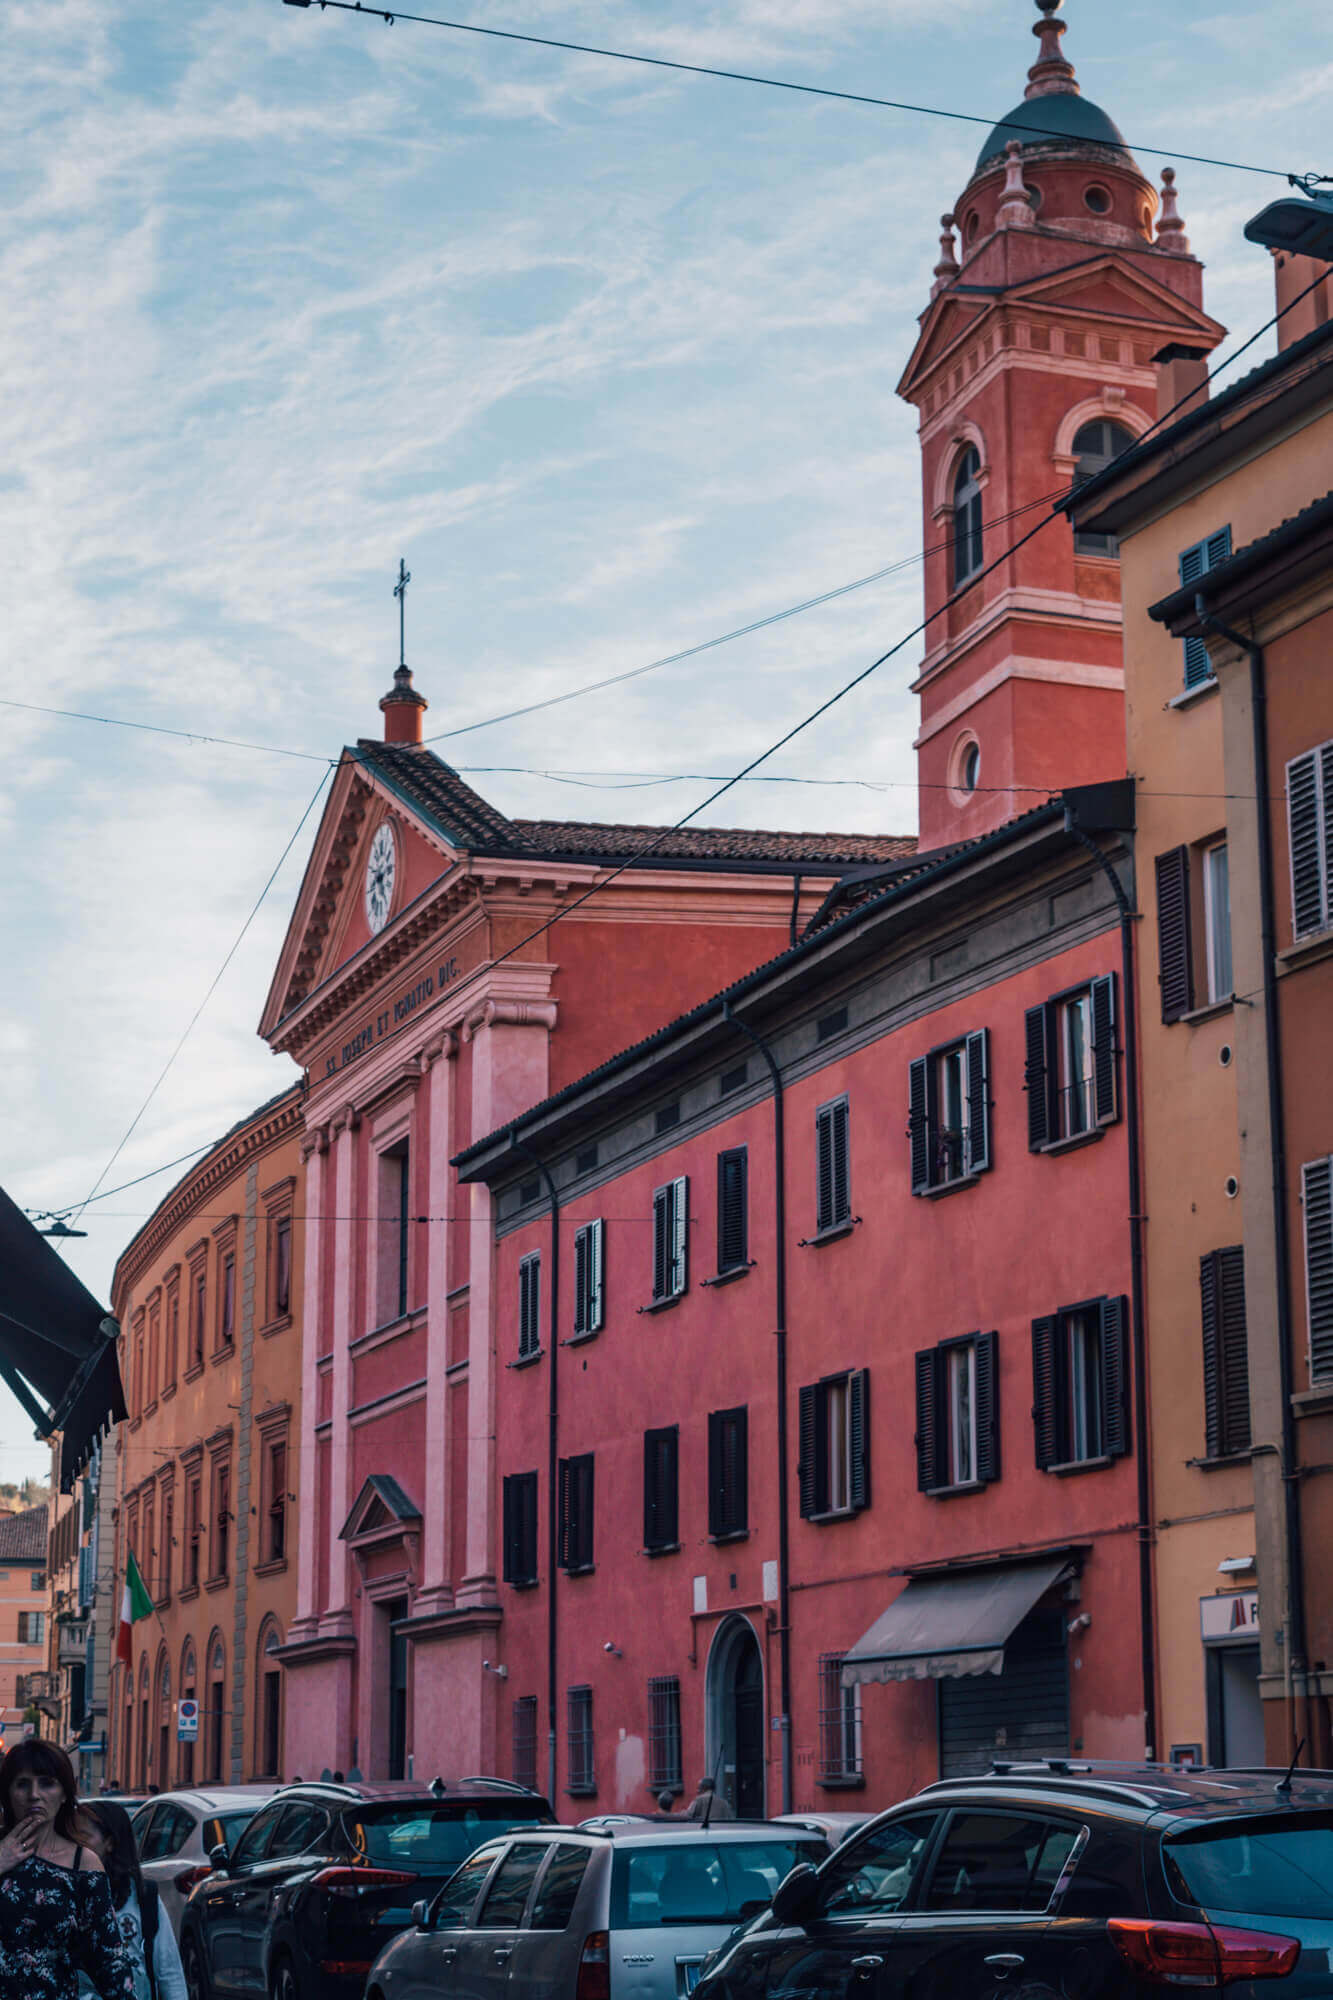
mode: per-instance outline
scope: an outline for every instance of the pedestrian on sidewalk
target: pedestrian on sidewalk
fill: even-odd
[[[0,2000],[74,2000],[81,1971],[99,2000],[135,2000],[132,1963],[122,1943],[103,1866],[88,1844],[89,1829],[79,1806],[73,1766],[57,1744],[30,1738],[12,1747],[0,1765]]]
[[[695,1821],[707,1819],[710,1823],[714,1821],[733,1820],[737,1817],[735,1810],[725,1796],[717,1792],[713,1776],[705,1775],[700,1780],[696,1794],[687,1808],[684,1816]]]
[[[121,1937],[133,1965],[135,2000],[187,2000],[187,1990],[179,1951],[172,1927],[162,1912],[156,1885],[143,1878],[130,1817],[123,1807],[112,1801],[98,1799],[85,1808],[91,1826],[89,1844],[102,1860]],[[81,1994],[90,1991],[81,1984]]]

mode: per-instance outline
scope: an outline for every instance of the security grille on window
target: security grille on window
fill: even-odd
[[[741,1147],[724,1151],[718,1155],[717,1168],[718,1194],[717,1251],[717,1271],[721,1275],[745,1268],[748,1261],[748,1149]]]
[[[858,1683],[844,1688],[840,1677],[845,1654],[828,1652],[819,1658],[820,1722],[820,1749],[819,1782],[824,1787],[859,1786],[864,1782],[861,1727],[861,1689]]]
[[[558,1496],[558,1562],[560,1567],[571,1573],[591,1571],[594,1563],[594,1456],[590,1453],[559,1461]]]
[[[1294,938],[1300,938],[1333,926],[1333,742],[1328,742],[1291,760],[1287,766],[1287,793]]]
[[[817,1231],[822,1232],[838,1228],[851,1221],[849,1161],[849,1101],[844,1097],[820,1108],[816,1115]]]
[[[799,1398],[800,1451],[798,1469],[801,1517],[818,1520],[856,1513],[870,1504],[870,1469],[868,1409],[868,1369],[834,1375],[801,1388]]]
[[[1035,1456],[1038,1469],[1051,1470],[1127,1454],[1130,1441],[1129,1409],[1128,1302],[1124,1297],[1103,1297],[1033,1320],[1033,1349]]]
[[[677,1676],[652,1677],[648,1682],[649,1712],[649,1787],[654,1793],[665,1791],[680,1793],[683,1789],[681,1732],[680,1687]]]
[[[567,1792],[572,1796],[589,1796],[596,1792],[592,1688],[586,1685],[571,1687],[567,1692],[568,1775]]]
[[[604,1323],[604,1222],[599,1218],[583,1226],[576,1232],[574,1242],[575,1282],[573,1334],[577,1337],[600,1331]]]
[[[995,1481],[1000,1475],[1000,1444],[998,1398],[998,1335],[979,1332],[918,1352],[915,1359],[917,1483],[921,1492],[941,1493]]]
[[[953,497],[954,581],[956,586],[965,583],[983,567],[982,490],[980,480],[981,464],[976,448],[968,447],[961,458],[955,475]]]
[[[679,1547],[678,1508],[678,1465],[679,1443],[678,1426],[650,1429],[644,1433],[644,1547],[650,1553],[662,1553]]]
[[[538,1705],[536,1696],[524,1696],[514,1700],[512,1714],[512,1778],[515,1783],[535,1790],[537,1778],[537,1723]]]
[[[1092,1134],[1119,1117],[1116,977],[1112,973],[1027,1011],[1025,1085],[1028,1095],[1029,1149],[1037,1152],[1059,1142]]]
[[[538,1579],[537,1547],[538,1543],[538,1474],[533,1471],[505,1476],[503,1483],[503,1581],[520,1588],[535,1585]]]
[[[909,1130],[913,1195],[920,1195],[965,1180],[988,1169],[991,1164],[988,1031],[983,1029],[911,1062],[909,1074]]]
[[[519,1280],[519,1322],[518,1353],[521,1360],[539,1354],[541,1343],[540,1314],[541,1279],[541,1253],[533,1253],[520,1260],[518,1276]]]
[[[1333,1377],[1333,1159],[1327,1158],[1304,1164],[1302,1170],[1307,1300],[1311,1381],[1326,1381]]]
[[[1205,1402],[1206,1454],[1211,1459],[1250,1449],[1251,1433],[1243,1246],[1235,1245],[1204,1255],[1200,1264]]]
[[[709,1413],[709,1536],[716,1540],[738,1537],[748,1532],[748,1413],[745,1405],[736,1408]]]
[[[1227,526],[1182,552],[1179,557],[1179,578],[1182,585],[1191,584],[1229,558],[1231,551],[1231,527]],[[1187,637],[1184,641],[1184,686],[1187,691],[1207,684],[1214,676],[1206,642],[1200,637]]]
[[[653,1304],[659,1304],[684,1294],[688,1281],[688,1176],[680,1176],[656,1190],[653,1197]]]

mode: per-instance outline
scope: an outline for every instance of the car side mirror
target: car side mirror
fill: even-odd
[[[427,1899],[420,1899],[413,1903],[411,1910],[411,1920],[414,1928],[420,1931],[429,1931],[431,1927],[429,1912],[429,1903]]]
[[[817,1905],[819,1880],[816,1870],[808,1863],[797,1863],[779,1885],[772,1899],[772,1911],[779,1923],[785,1926],[801,1926],[809,1920]]]
[[[230,1872],[230,1858],[229,1851],[225,1843],[217,1842],[208,1851],[208,1861],[213,1869],[223,1872]]]

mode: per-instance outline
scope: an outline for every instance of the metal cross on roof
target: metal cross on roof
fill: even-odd
[[[398,580],[392,593],[399,602],[400,612],[400,667],[405,667],[405,633],[404,622],[406,589],[411,580],[411,573],[406,570],[404,559],[400,558]]]

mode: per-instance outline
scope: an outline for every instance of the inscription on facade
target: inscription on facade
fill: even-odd
[[[326,1058],[324,1072],[325,1079],[335,1075],[396,1030],[459,976],[458,958],[454,955],[441,961],[435,970],[423,976],[412,988],[394,999],[388,1007],[372,1016],[341,1048]]]

